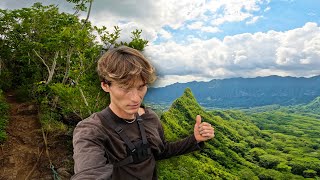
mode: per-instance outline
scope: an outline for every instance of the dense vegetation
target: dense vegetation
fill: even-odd
[[[90,114],[106,106],[109,100],[105,93],[102,93],[97,75],[95,71],[97,61],[102,53],[110,48],[125,45],[141,50],[147,45],[148,41],[144,40],[140,38],[142,30],[136,30],[132,31],[132,38],[130,42],[119,42],[118,39],[121,31],[118,27],[114,27],[112,33],[105,27],[95,27],[91,25],[90,21],[80,19],[76,15],[59,12],[58,8],[54,5],[44,6],[39,3],[35,3],[32,7],[13,10],[0,10],[0,89],[6,90],[10,89],[14,89],[20,99],[23,100],[31,99],[35,101],[40,105],[41,115],[41,121],[45,129],[50,132],[54,132],[68,133],[68,125],[74,125],[80,120],[86,117]]]
[[[9,107],[6,101],[5,102],[5,98],[2,90],[0,88],[0,144],[6,140],[7,139],[7,135],[5,129],[8,122],[8,113]]]
[[[286,106],[291,105],[295,105],[309,102],[320,95],[320,76],[316,76],[309,78],[283,77],[275,76],[269,76],[267,77],[245,78],[218,79],[207,82],[199,82],[177,83],[166,87],[150,89],[146,99],[147,102],[158,104],[160,103],[169,105],[183,93],[184,89],[188,87],[191,89],[199,103],[206,108],[245,108],[275,104]]]
[[[204,120],[214,125],[216,133],[215,138],[207,143],[205,148],[199,152],[166,160],[159,163],[159,173],[161,179],[184,179],[188,177],[196,179],[237,179],[293,179],[314,178],[320,176],[320,123],[319,119],[302,115],[278,111],[273,111],[258,113],[245,113],[241,111],[233,110],[221,110],[205,111],[197,102],[188,88],[181,97],[175,100],[170,109],[162,115],[161,119],[165,130],[167,139],[174,140],[184,137],[192,133],[195,116],[200,113]]]

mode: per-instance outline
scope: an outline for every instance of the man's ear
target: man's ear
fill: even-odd
[[[110,88],[108,84],[104,82],[101,82],[101,86],[104,91],[109,93],[110,92]]]

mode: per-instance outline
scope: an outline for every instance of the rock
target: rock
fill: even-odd
[[[38,111],[36,106],[32,104],[23,104],[19,106],[17,110],[17,114],[22,115],[26,115],[37,114]]]
[[[11,164],[15,164],[15,160],[13,156],[10,156],[9,159],[9,163]]]

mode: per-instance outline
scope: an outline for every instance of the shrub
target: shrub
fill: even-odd
[[[0,143],[2,143],[7,139],[7,135],[5,129],[8,122],[8,118],[9,106],[6,102],[5,99],[3,95],[3,91],[0,89],[0,115],[1,113],[0,120]]]

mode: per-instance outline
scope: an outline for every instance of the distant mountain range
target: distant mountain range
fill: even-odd
[[[234,78],[218,80],[212,80],[208,82],[197,82],[195,81],[187,83],[176,83],[165,87],[157,88],[150,88],[145,98],[145,103],[164,104],[171,104],[176,99],[181,96],[186,88],[190,88],[200,105],[205,107],[226,108],[246,108],[276,104],[284,106],[289,105],[294,105],[308,103],[320,95],[320,76],[315,76],[310,78],[306,78],[271,76],[266,77],[246,78]]]

